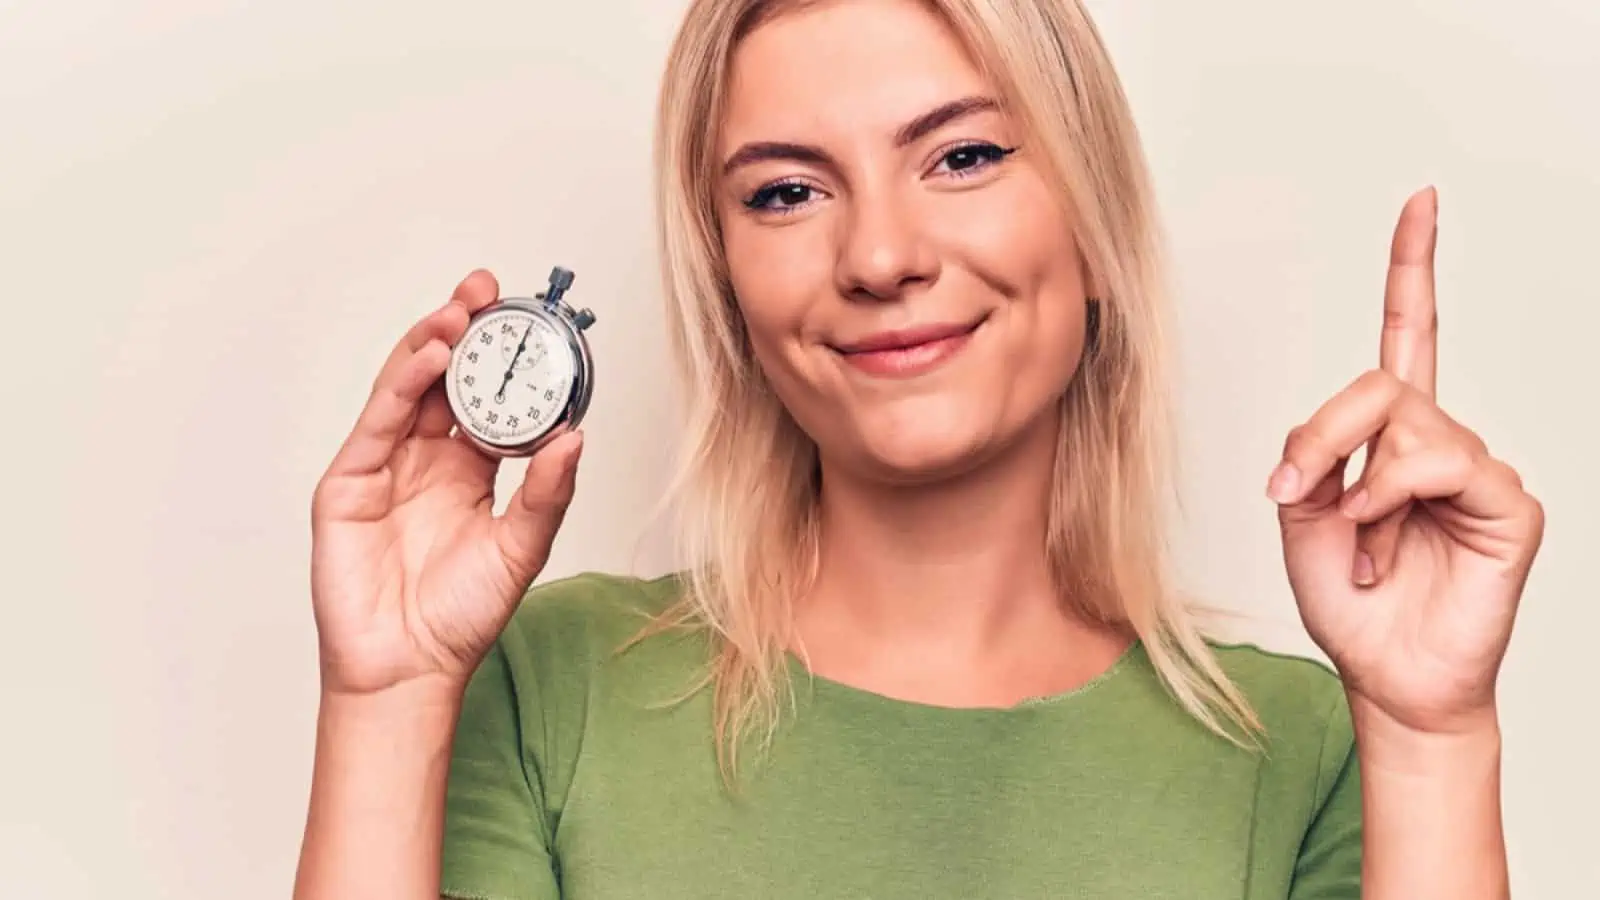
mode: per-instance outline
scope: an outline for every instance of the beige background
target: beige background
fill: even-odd
[[[0,897],[270,899],[287,896],[307,787],[317,676],[306,579],[308,495],[392,340],[473,266],[491,266],[509,290],[535,290],[555,263],[577,271],[575,295],[600,314],[593,338],[602,368],[580,494],[550,571],[656,569],[670,564],[644,518],[662,482],[670,417],[648,216],[648,149],[656,75],[682,0],[466,2],[112,0],[0,1],[0,281],[6,312],[7,615],[0,661]],[[1173,233],[1181,296],[1189,515],[1177,539],[1193,586],[1249,616],[1240,627],[1271,646],[1309,652],[1286,591],[1264,482],[1285,430],[1375,359],[1385,242],[1404,195],[1430,181],[1442,187],[1442,402],[1521,468],[1549,508],[1549,534],[1503,678],[1507,818],[1520,897],[1600,897],[1595,678],[1597,505],[1596,244],[1600,239],[1600,5],[1590,0],[1350,0],[1337,4],[1251,0],[1095,3],[1138,108]]]

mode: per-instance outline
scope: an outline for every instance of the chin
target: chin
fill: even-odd
[[[840,460],[866,478],[885,483],[906,486],[923,485],[961,477],[980,467],[999,452],[1002,441],[993,424],[961,415],[922,415],[911,416],[885,416],[857,424],[855,446],[848,449],[849,461]]]

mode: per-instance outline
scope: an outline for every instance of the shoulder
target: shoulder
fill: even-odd
[[[1253,643],[1224,641],[1208,638],[1205,643],[1222,676],[1259,727],[1242,729],[1227,716],[1217,715],[1217,722],[1232,739],[1222,741],[1236,750],[1259,751],[1269,766],[1299,769],[1316,765],[1326,743],[1334,756],[1342,755],[1353,740],[1343,682],[1331,667],[1318,659],[1268,649]],[[1143,673],[1138,683],[1149,710],[1161,709],[1159,721],[1171,723],[1188,735],[1209,745],[1220,738],[1202,719],[1184,708],[1148,651],[1141,651]]]
[[[1254,708],[1263,726],[1260,777],[1257,786],[1258,803],[1280,824],[1295,846],[1293,879],[1298,893],[1320,896],[1354,896],[1360,893],[1363,820],[1360,765],[1345,687],[1335,670],[1319,660],[1267,650],[1250,643],[1214,644],[1218,659]]]
[[[590,571],[532,585],[524,595],[507,629],[533,639],[568,638],[641,626],[670,607],[681,594],[679,575],[671,573],[652,578]]]
[[[1261,715],[1287,720],[1310,710],[1325,716],[1344,696],[1344,685],[1335,670],[1320,660],[1296,654],[1268,649],[1254,643],[1212,641],[1211,646],[1223,670],[1245,694]]]
[[[1320,794],[1331,788],[1331,780],[1354,759],[1354,736],[1344,684],[1334,669],[1318,659],[1266,649],[1254,643],[1211,643],[1221,666],[1241,691],[1262,724],[1265,751],[1270,767],[1292,770],[1317,780]]]
[[[537,662],[541,668],[570,670],[592,668],[635,638],[672,607],[683,591],[676,572],[651,578],[598,572],[584,572],[533,585],[525,594],[500,638],[499,647],[513,665]]]
[[[652,578],[587,572],[540,583],[529,589],[474,676],[461,716],[456,754],[463,759],[496,756],[507,746],[517,747],[525,767],[537,773],[539,800],[550,815],[559,817],[587,735],[622,703],[633,703],[644,688],[676,680],[678,671],[690,671],[695,657],[686,649],[691,643],[666,634],[646,634],[682,594],[676,574]]]
[[[540,583],[529,589],[471,679],[460,711],[452,753],[445,852],[446,875],[462,881],[485,879],[485,865],[526,886],[549,874],[540,867],[567,801],[586,739],[609,695],[603,684],[622,648],[643,631],[681,594],[675,576],[645,578],[589,572]]]

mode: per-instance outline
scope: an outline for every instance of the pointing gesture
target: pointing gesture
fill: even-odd
[[[1307,631],[1336,665],[1350,690],[1400,726],[1421,732],[1450,732],[1493,711],[1495,683],[1525,579],[1542,538],[1543,511],[1512,468],[1490,455],[1481,438],[1446,414],[1436,403],[1436,306],[1434,264],[1438,197],[1432,189],[1415,194],[1406,204],[1394,234],[1384,302],[1378,367],[1362,375],[1289,434],[1281,461],[1269,481],[1268,493],[1278,504],[1287,574]],[[1346,488],[1345,473],[1348,457],[1364,446],[1368,452],[1363,472]]]
[[[1437,317],[1434,262],[1437,239],[1437,192],[1431,188],[1413,197],[1405,206],[1391,244],[1390,263],[1386,284],[1380,352],[1380,369],[1433,400],[1435,396],[1437,346]],[[1380,521],[1362,531],[1358,560],[1364,566],[1371,559],[1373,579],[1388,571],[1393,564],[1400,528],[1413,505],[1409,501]],[[1375,442],[1368,445],[1369,455],[1379,448]]]

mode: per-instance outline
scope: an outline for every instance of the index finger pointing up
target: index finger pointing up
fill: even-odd
[[[1435,394],[1437,320],[1434,263],[1437,235],[1438,200],[1436,190],[1430,187],[1412,196],[1403,209],[1393,237],[1386,287],[1380,355],[1380,367],[1431,397]]]

